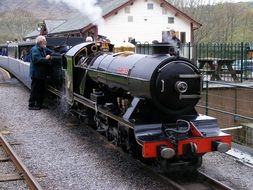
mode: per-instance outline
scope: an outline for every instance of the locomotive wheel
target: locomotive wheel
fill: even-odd
[[[119,126],[120,145],[123,151],[129,154],[136,159],[142,160],[142,147],[137,143],[135,139],[134,132],[132,129],[129,129],[128,131],[120,129],[120,127]]]

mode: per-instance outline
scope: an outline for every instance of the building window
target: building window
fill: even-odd
[[[162,8],[162,14],[165,15],[167,14],[167,9],[166,8]]]
[[[126,14],[129,14],[130,12],[130,6],[126,6],[128,7],[124,7],[126,8],[124,9]]]
[[[128,16],[128,22],[133,22],[133,16]]]
[[[174,17],[168,17],[168,23],[173,24],[174,22]]]
[[[154,8],[154,7],[153,3],[148,3],[147,6],[148,11],[149,10],[153,10]]]

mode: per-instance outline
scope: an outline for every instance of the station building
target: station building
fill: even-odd
[[[104,20],[103,24],[97,25],[93,24],[90,18],[79,12],[75,14],[70,18],[66,20],[44,20],[40,31],[35,31],[27,35],[24,39],[33,38],[40,34],[51,36],[67,36],[84,37],[91,36],[96,39],[98,35],[105,36],[113,43],[118,43],[129,40],[130,37],[141,43],[149,42],[150,43],[155,40],[161,43],[163,34],[171,30],[172,29],[176,31],[177,36],[181,41],[182,43],[189,42],[194,42],[194,30],[198,29],[201,25],[201,24],[165,0],[102,0],[98,5],[102,10],[102,17]]]

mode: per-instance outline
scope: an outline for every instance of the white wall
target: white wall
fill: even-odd
[[[118,14],[111,16],[105,20],[105,25],[98,28],[98,33],[106,36],[110,39],[112,43],[116,43],[124,41],[128,41],[128,37],[132,37],[136,39],[136,41],[141,41],[139,42],[143,43],[147,40],[150,44],[154,40],[162,41],[162,31],[168,31],[173,28],[176,31],[182,32],[186,32],[186,42],[190,42],[190,33],[191,29],[190,26],[190,22],[179,16],[175,16],[175,11],[171,9],[167,9],[167,14],[162,14],[162,8],[159,3],[159,0],[138,0],[133,3],[130,7],[130,13],[126,13],[124,8],[118,12]],[[148,10],[147,8],[148,3],[154,3],[154,10]],[[168,17],[174,17],[174,24],[168,24]],[[127,22],[128,16],[133,16],[133,22]],[[143,20],[147,18],[147,21]]]

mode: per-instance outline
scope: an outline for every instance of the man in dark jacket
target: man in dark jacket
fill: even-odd
[[[179,53],[181,46],[181,41],[177,38],[175,30],[171,29],[173,30],[170,30],[170,34],[171,38],[169,41],[170,44],[171,42],[172,46],[173,44],[174,50],[173,50],[169,53],[174,56],[179,55]]]
[[[47,108],[43,104],[45,89],[46,91],[45,82],[47,74],[47,68],[50,64],[51,57],[52,51],[46,47],[47,42],[45,37],[43,36],[38,36],[36,39],[36,44],[35,46],[31,48],[30,53],[31,57],[30,70],[30,76],[32,80],[31,87],[31,91],[29,101],[29,110],[38,110],[42,108]]]

